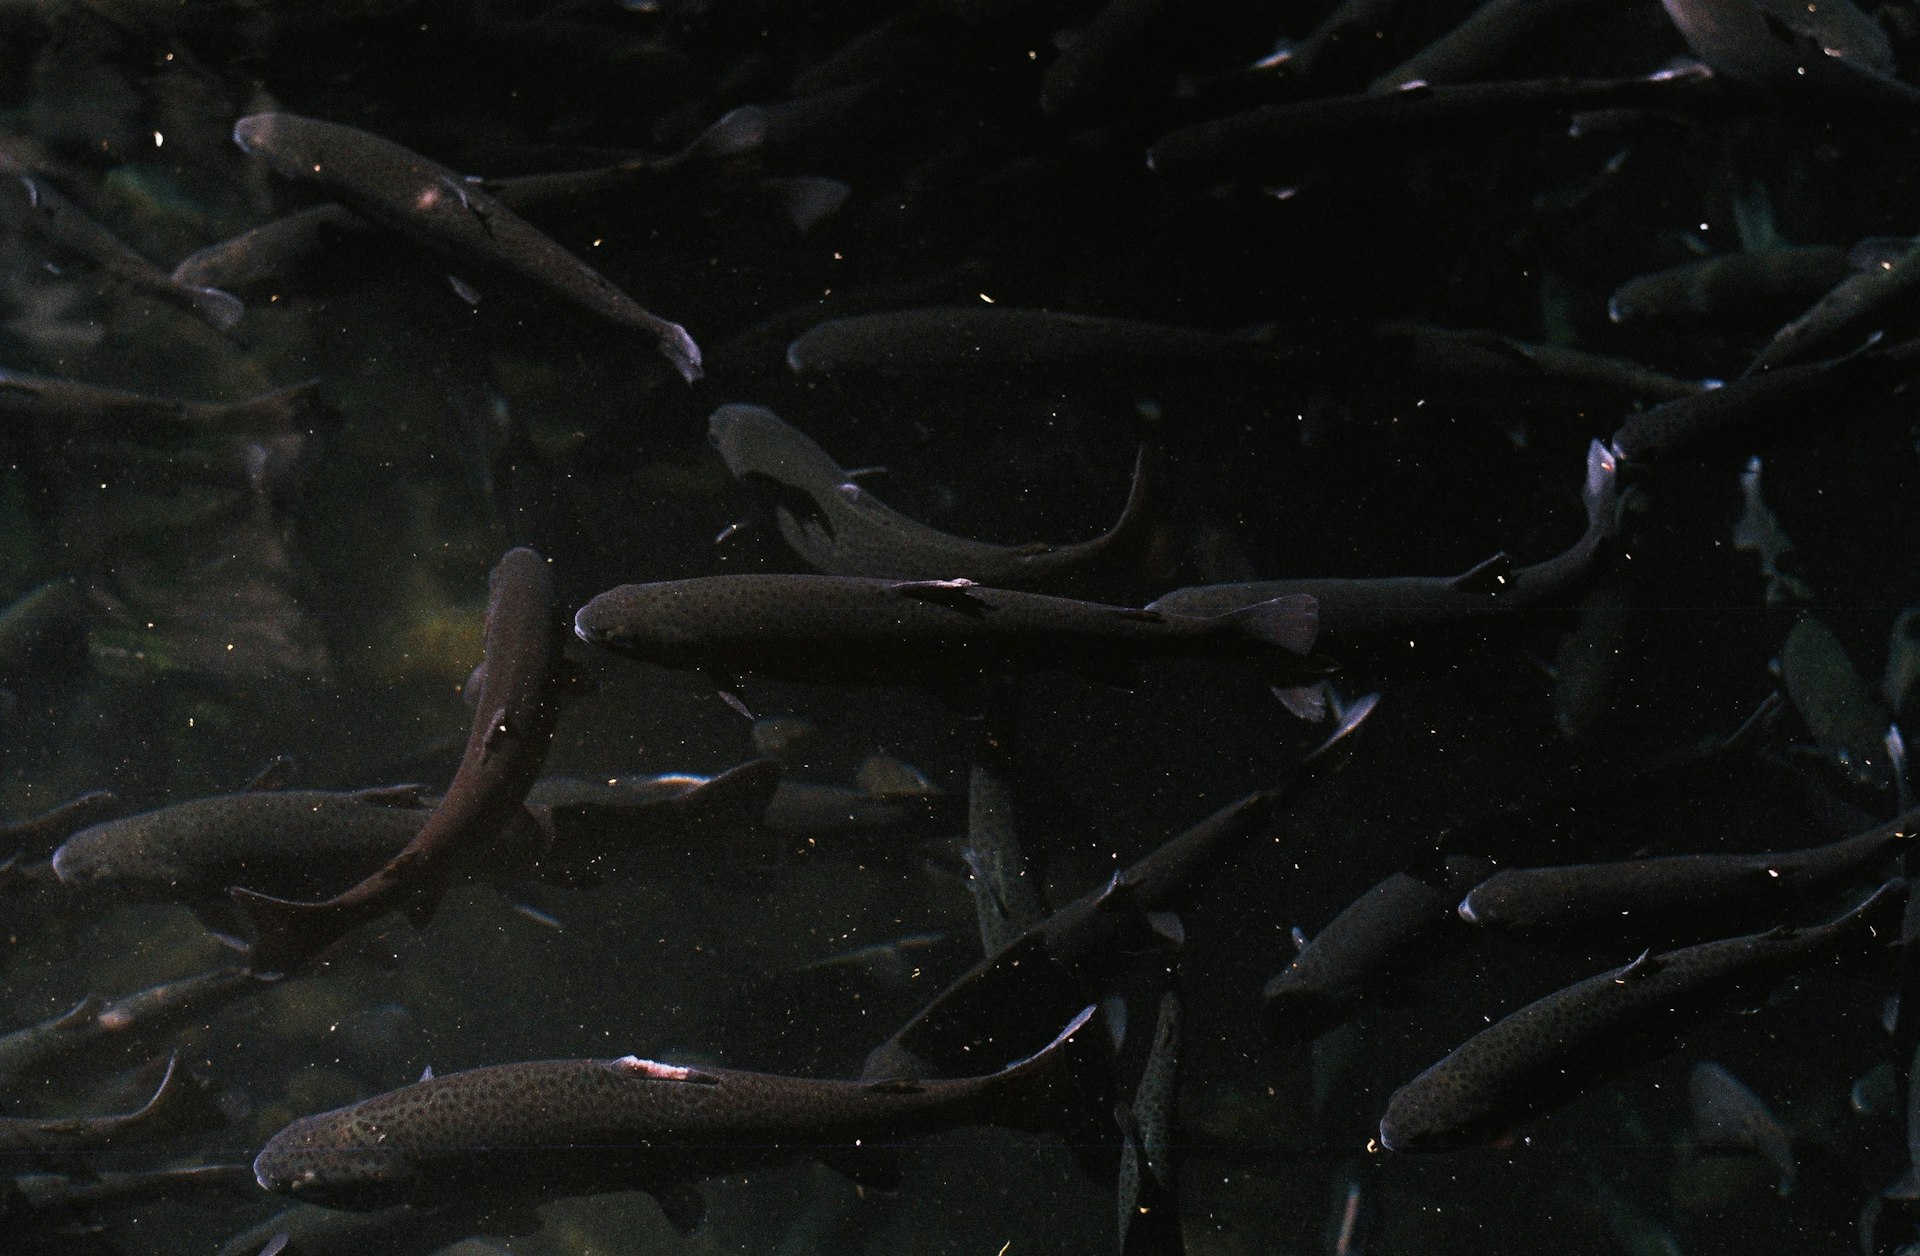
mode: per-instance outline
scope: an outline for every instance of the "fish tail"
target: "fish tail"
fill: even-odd
[[[1616,528],[1617,506],[1617,458],[1604,442],[1596,440],[1590,443],[1587,460],[1587,475],[1583,490],[1583,500],[1587,514],[1589,534],[1601,537],[1612,537]]]
[[[659,338],[659,351],[672,363],[688,384],[697,383],[704,375],[701,351],[691,336],[683,327],[676,323],[659,320],[661,325],[654,329]]]
[[[1098,1009],[1091,1004],[1080,1011],[1051,1043],[1032,1055],[1011,1064],[993,1077],[991,1123],[1032,1131],[1068,1131],[1111,1111],[1111,1065],[1099,1035],[1087,1030]]]
[[[201,1079],[193,1076],[175,1055],[168,1057],[163,1075],[151,1098],[138,1110],[128,1115],[120,1128],[129,1133],[137,1129],[142,1137],[156,1139],[179,1133],[195,1132],[218,1128],[227,1123],[226,1113],[218,1106],[213,1088]]]
[[[352,926],[340,920],[332,903],[305,903],[275,898],[240,887],[229,888],[229,896],[251,918],[255,936],[248,955],[250,970],[258,975],[291,973],[340,937]]]
[[[1318,639],[1318,600],[1307,594],[1289,594],[1216,616],[1217,621],[1239,635],[1302,655],[1309,653]]]
[[[318,392],[320,378],[316,377],[254,396],[227,407],[222,412],[223,425],[231,430],[253,432],[269,431],[290,433],[310,431],[319,425],[317,421],[326,415],[326,404]]]
[[[238,297],[218,288],[182,283],[181,290],[192,309],[220,331],[229,331],[236,325],[244,312],[244,305]]]

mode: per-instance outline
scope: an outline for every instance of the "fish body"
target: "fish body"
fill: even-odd
[[[234,127],[234,140],[245,152],[262,156],[280,175],[317,184],[365,217],[455,258],[513,272],[592,312],[656,337],[661,351],[689,383],[702,377],[699,349],[683,327],[654,315],[480,187],[450,169],[383,138],[351,127],[282,112],[244,116]]]
[[[143,1106],[131,1112],[104,1116],[63,1118],[0,1118],[0,1154],[50,1154],[98,1150],[129,1141],[153,1141],[190,1128],[204,1128],[219,1122],[218,1110],[177,1059],[170,1059],[157,1090]]]
[[[139,1046],[158,1041],[189,1022],[261,987],[262,982],[242,966],[229,966],[163,983],[110,999],[91,994],[59,1016],[0,1036],[0,1085],[72,1065],[113,1044],[129,1054]]]
[[[1791,1147],[1791,1136],[1765,1102],[1721,1064],[1704,1061],[1696,1064],[1689,1077],[1689,1097],[1694,1119],[1696,1142],[1703,1146],[1732,1148],[1754,1152],[1767,1161],[1778,1173],[1778,1194],[1789,1195],[1797,1178],[1797,1163]]]
[[[1511,868],[1495,873],[1472,888],[1459,903],[1459,914],[1469,922],[1516,931],[1565,929],[1594,922],[1653,927],[1681,920],[1692,925],[1757,911],[1789,909],[1886,861],[1920,830],[1920,812],[1910,812],[1885,825],[1825,846],[1774,853],[1730,855],[1694,854],[1555,867]]]
[[[256,972],[285,972],[311,958],[354,927],[395,910],[404,910],[419,924],[429,919],[448,885],[488,850],[508,824],[518,817],[551,743],[561,695],[563,663],[552,579],[545,559],[529,548],[509,550],[492,572],[485,630],[485,655],[469,686],[476,690],[475,717],[460,763],[444,797],[405,848],[355,886],[321,903],[294,902],[235,887],[231,895],[252,918],[256,931],[251,963]]]
[[[1797,363],[1734,379],[1721,388],[1655,406],[1626,418],[1609,442],[1616,455],[1630,462],[1649,462],[1738,443],[1745,454],[1764,442],[1774,428],[1796,422],[1810,422],[1809,416],[1824,416],[1877,390],[1889,390],[1912,373],[1920,349],[1910,342],[1884,349],[1869,349],[1837,360]]]
[[[983,1047],[1004,1046],[1008,1040],[1026,1041],[1038,1007],[1061,1013],[1104,993],[1113,976],[1141,954],[1180,944],[1182,931],[1169,912],[1199,879],[1217,869],[1231,850],[1274,818],[1280,807],[1320,780],[1339,759],[1334,752],[1365,719],[1375,704],[1371,698],[1353,704],[1333,733],[1278,786],[1237,799],[1172,838],[1092,890],[1037,921],[957,978],[868,1056],[861,1075],[870,1079],[962,1074]]]
[[[1333,917],[1263,989],[1263,1018],[1274,1039],[1289,1043],[1309,1040],[1342,1024],[1372,995],[1451,949],[1450,942],[1465,933],[1454,911],[1460,893],[1491,870],[1492,862],[1478,856],[1452,855],[1431,870],[1401,871],[1376,884]]]
[[[767,503],[782,537],[806,562],[825,574],[909,580],[965,578],[1003,589],[1058,589],[1088,576],[1113,569],[1143,539],[1149,485],[1149,463],[1144,453],[1137,459],[1132,490],[1120,519],[1108,533],[1082,543],[998,545],[947,534],[892,510],[860,485],[815,442],[763,407],[730,403],[713,412],[708,437],[734,476],[748,485]]]
[[[73,380],[0,369],[0,411],[48,425],[51,435],[66,436],[71,429],[94,435],[189,435],[206,431],[245,436],[306,431],[313,427],[321,414],[316,380],[305,381],[236,402],[205,402],[153,396]]]
[[[1561,554],[1536,564],[1516,568],[1501,554],[1455,577],[1312,578],[1193,586],[1173,591],[1148,604],[1148,609],[1188,615],[1220,615],[1281,597],[1312,596],[1318,609],[1320,629],[1330,643],[1341,645],[1386,639],[1398,642],[1409,632],[1544,604],[1566,594],[1603,556],[1616,531],[1616,461],[1606,447],[1595,441],[1589,447],[1584,497],[1588,526],[1578,541]]]
[[[55,852],[53,866],[62,883],[77,890],[110,892],[143,901],[225,900],[227,887],[245,883],[282,898],[332,894],[383,865],[417,833],[432,811],[417,788],[360,791],[264,790],[196,799],[94,825],[69,837]]]
[[[1030,1129],[1057,1122],[1071,1078],[1068,1045],[1093,1013],[1088,1007],[1043,1050],[994,1074],[944,1081],[874,1083],[810,1079],[636,1059],[539,1061],[482,1068],[432,1077],[358,1103],[295,1121],[270,1139],[253,1163],[262,1188],[331,1207],[360,1210],[487,1189],[577,1194],[632,1189],[650,1190],[685,1221],[698,1219],[698,1205],[686,1203],[693,1180],[807,1156],[855,1159],[861,1146],[970,1124],[1001,1123]]]
[[[1380,1126],[1380,1142],[1390,1150],[1412,1152],[1448,1151],[1495,1138],[1523,1119],[1552,1107],[1650,1049],[1663,1050],[1679,1032],[1719,1002],[1764,991],[1779,979],[1872,931],[1879,917],[1902,896],[1903,886],[1895,881],[1861,905],[1828,923],[1803,929],[1783,928],[1639,957],[1630,963],[1549,994],[1493,1023],[1395,1092]]]
[[[922,308],[861,315],[822,322],[792,341],[786,354],[789,367],[802,377],[859,370],[895,373],[980,366],[1057,367],[1108,364],[1131,367],[1177,364],[1196,366],[1284,361],[1286,354],[1266,326],[1239,332],[1216,331],[1070,312],[981,305]]]
[[[88,260],[127,285],[195,313],[222,331],[232,328],[244,311],[241,301],[226,291],[178,280],[135,251],[14,156],[0,148],[0,175],[19,185],[12,195],[20,204],[6,206],[6,215],[31,231]]]
[[[1306,680],[1324,673],[1307,656],[1317,632],[1311,598],[1285,598],[1213,618],[1162,613],[980,586],[966,580],[901,582],[847,577],[784,575],[728,575],[620,587],[596,596],[576,615],[575,632],[583,641],[654,663],[728,677],[743,675],[828,684],[907,684],[971,678],[984,674],[1054,669],[1110,674],[1146,657],[1263,656]]]
[[[1618,324],[1641,323],[1663,318],[1750,319],[1784,303],[1811,301],[1849,278],[1846,251],[1833,246],[1801,246],[1714,256],[1634,277],[1616,289],[1608,301],[1609,320]]]

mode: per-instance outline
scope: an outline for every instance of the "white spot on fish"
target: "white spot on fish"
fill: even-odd
[[[614,1067],[620,1071],[658,1080],[687,1081],[693,1076],[693,1070],[683,1066],[677,1066],[628,1055],[613,1061]]]

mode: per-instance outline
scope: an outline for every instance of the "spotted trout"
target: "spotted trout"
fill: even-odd
[[[1317,611],[1312,597],[1285,597],[1215,616],[1188,616],[985,587],[964,579],[907,581],[796,575],[727,575],[620,587],[594,597],[576,616],[575,632],[583,641],[659,665],[699,671],[723,680],[741,675],[826,684],[928,684],[943,688],[996,673],[1063,670],[1104,677],[1124,675],[1136,660],[1157,657],[1234,656],[1260,659],[1289,684],[1305,684],[1329,670],[1309,654],[1317,634]]]
[[[1113,572],[1138,550],[1146,527],[1151,463],[1144,452],[1137,458],[1131,491],[1121,517],[1110,531],[1087,541],[1065,544],[998,545],[945,533],[893,510],[864,489],[817,443],[764,407],[731,403],[716,410],[709,420],[709,439],[732,473],[760,497],[788,545],[814,568],[827,574],[912,580],[964,576],[999,588],[1059,590],[1091,575]]]
[[[418,926],[429,920],[447,888],[520,814],[550,745],[560,703],[563,663],[552,580],[545,559],[529,548],[508,550],[491,575],[483,661],[469,685],[478,685],[474,721],[460,763],[442,801],[402,850],[355,886],[324,902],[302,904],[235,887],[231,894],[252,919],[256,933],[250,966],[257,972],[289,972],[354,928],[394,910],[405,910]]]
[[[665,1063],[637,1058],[552,1060],[485,1067],[429,1078],[358,1103],[300,1119],[272,1136],[253,1163],[261,1187],[328,1207],[363,1210],[496,1189],[539,1197],[641,1189],[656,1195],[671,1221],[686,1231],[697,1225],[703,1209],[693,1182],[766,1164],[811,1157],[856,1173],[871,1169],[877,1143],[974,1124],[998,1124],[1030,1129],[1057,1126],[1070,1103],[1078,1062],[1068,1048],[1095,1010],[1088,1007],[1042,1050],[993,1074],[953,1080],[868,1082],[814,1079]]]
[[[689,383],[702,377],[700,350],[684,328],[654,314],[489,193],[456,172],[391,141],[353,127],[285,113],[264,113],[245,116],[234,125],[234,141],[244,152],[262,157],[279,175],[316,184],[361,215],[456,259],[513,272],[584,309],[655,337],[661,351]]]

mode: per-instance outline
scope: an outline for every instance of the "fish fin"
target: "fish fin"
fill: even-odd
[[[230,887],[229,897],[251,918],[255,937],[249,949],[249,967],[256,975],[287,974],[316,955],[343,934],[329,918],[334,912],[328,903],[306,903],[276,898],[239,887]]]
[[[869,1093],[882,1094],[916,1094],[925,1091],[925,1085],[921,1081],[911,1078],[897,1078],[895,1079],[885,1079],[868,1083],[865,1088]]]
[[[244,304],[234,295],[218,288],[190,285],[181,285],[181,290],[187,297],[194,310],[220,331],[228,331],[234,327],[244,313]]]
[[[958,578],[947,580],[926,580],[897,582],[890,586],[891,591],[902,596],[976,615],[984,613],[988,604],[974,592],[978,585],[970,579]]]
[[[1115,688],[1130,691],[1138,688],[1142,682],[1142,674],[1137,661],[1128,658],[1093,656],[1075,663],[1074,670],[1077,674]]]
[[[1453,579],[1449,585],[1456,592],[1483,594],[1498,594],[1504,591],[1513,566],[1512,558],[1503,551],[1478,564]]]
[[[1317,682],[1309,685],[1288,687],[1274,686],[1269,689],[1272,694],[1290,714],[1305,722],[1318,723],[1326,718],[1330,706],[1326,685]]]
[[[247,918],[231,899],[210,895],[187,903],[188,908],[203,927],[219,942],[244,953],[248,948],[244,938],[245,926]]]
[[[1125,997],[1116,993],[1101,1000],[1098,1014],[1107,1029],[1110,1049],[1116,1056],[1125,1046],[1128,1029],[1128,1007]]]
[[[107,1006],[106,1000],[97,995],[89,994],[52,1022],[52,1028],[63,1030],[76,1027],[92,1019]]]
[[[709,673],[709,679],[715,684],[718,696],[727,706],[749,722],[755,721],[756,717],[738,692],[736,682],[730,677]]]
[[[758,150],[766,143],[770,120],[764,110],[757,106],[747,105],[730,110],[694,138],[681,153],[667,160],[674,164],[697,157],[720,159],[742,155]]]
[[[1215,618],[1217,622],[1229,626],[1240,635],[1275,646],[1298,655],[1304,655],[1311,651],[1317,639],[1319,628],[1317,599],[1307,594],[1290,594],[1229,612]]]
[[[1603,536],[1611,537],[1617,531],[1619,510],[1618,489],[1618,455],[1603,442],[1595,440],[1590,443],[1587,460],[1587,474],[1583,489],[1583,502],[1588,518],[1589,529]]]
[[[1296,955],[1305,951],[1311,943],[1311,938],[1300,925],[1291,926],[1289,933],[1290,940],[1295,949]]]
[[[815,1155],[819,1161],[862,1187],[891,1193],[899,1189],[902,1176],[897,1153],[891,1146],[854,1146],[822,1149]]]
[[[1186,937],[1183,922],[1178,913],[1166,910],[1156,910],[1145,913],[1145,919],[1153,933],[1175,949],[1183,948]]]
[[[656,329],[658,337],[658,351],[670,360],[687,384],[695,383],[704,377],[701,352],[696,343],[682,326],[672,323],[667,323]]]
[[[689,1236],[699,1229],[706,1215],[706,1202],[697,1188],[690,1184],[682,1182],[661,1185],[649,1188],[667,1221],[681,1236]]]
[[[280,1230],[267,1240],[267,1242],[254,1256],[282,1256],[286,1251],[291,1241],[290,1231]]]
[[[285,789],[297,773],[297,764],[292,755],[282,754],[273,759],[259,770],[239,791],[243,793],[279,791]]]
[[[1031,1131],[1070,1131],[1107,1120],[1113,1095],[1111,1056],[1098,1034],[1083,1032],[1099,1012],[1096,1006],[1090,1005],[1082,1009],[1047,1046],[995,1074],[993,1122]]]
[[[507,900],[510,910],[516,914],[556,932],[565,931],[565,925],[557,916],[533,903],[520,899]]]
[[[417,1082],[424,1082],[434,1079],[434,1070],[430,1063],[425,1065]]]
[[[419,783],[405,783],[385,786],[367,787],[353,792],[350,797],[357,801],[372,805],[399,808],[423,808],[428,805],[425,801],[426,787]]]
[[[471,308],[477,308],[483,297],[477,288],[457,275],[450,273],[445,277],[456,296]]]
[[[1614,978],[1616,982],[1622,984],[1636,978],[1650,975],[1658,970],[1658,961],[1651,948],[1647,948],[1627,964],[1616,971]]]
[[[762,186],[773,193],[798,234],[805,235],[840,209],[851,194],[851,188],[842,181],[820,176],[799,176],[762,180]]]

